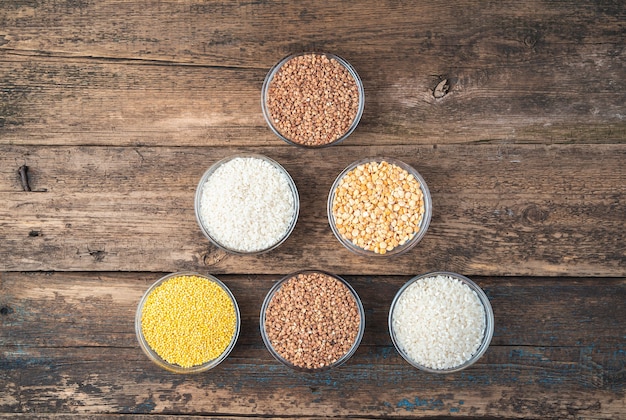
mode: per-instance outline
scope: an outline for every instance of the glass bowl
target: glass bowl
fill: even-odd
[[[135,331],[140,347],[150,360],[160,367],[174,373],[184,374],[204,372],[215,367],[225,360],[234,347],[239,335],[241,319],[239,309],[235,297],[225,284],[218,279],[210,275],[203,275],[191,272],[179,272],[167,275],[161,278],[150,286],[141,299],[138,305],[135,317]],[[204,279],[218,286],[227,296],[233,306],[235,318],[235,325],[234,332],[228,344],[222,352],[217,357],[192,366],[183,366],[179,364],[169,362],[162,357],[150,345],[144,334],[142,319],[146,303],[150,295],[160,286],[172,279],[180,277],[193,277]],[[167,313],[171,315],[172,311]]]
[[[325,371],[339,366],[346,362],[356,351],[363,337],[365,326],[365,312],[361,301],[355,290],[342,278],[324,271],[316,270],[303,270],[286,276],[273,285],[264,299],[260,314],[260,331],[265,345],[274,358],[283,364],[297,371],[306,372],[316,372]],[[308,276],[316,274],[329,277],[337,281],[340,289],[353,297],[356,308],[347,308],[346,310],[356,309],[359,324],[357,331],[350,330],[350,334],[356,333],[354,340],[346,351],[332,362],[320,367],[307,367],[305,362],[298,363],[295,356],[291,359],[288,355],[283,356],[280,350],[275,347],[279,343],[273,342],[267,330],[268,326],[271,322],[267,316],[268,310],[277,294],[286,284],[291,288],[291,283],[286,283],[292,280],[301,286],[305,285],[309,286],[315,281],[308,277],[297,277],[301,275]],[[321,325],[310,319],[320,316],[313,311],[305,328],[314,329],[314,325]],[[293,303],[294,301],[289,299],[293,294],[283,296],[279,295],[277,303]],[[295,353],[302,354],[311,354],[315,351],[319,351],[319,347],[314,350],[301,349]],[[301,301],[299,307],[304,311],[315,307],[314,303],[303,305]],[[326,337],[341,336],[341,330],[333,329]],[[347,322],[346,312],[341,313],[345,326]],[[334,308],[331,302],[326,302],[328,306]],[[315,288],[310,294],[316,294]],[[321,293],[315,296],[324,296]],[[328,357],[329,353],[324,355]]]
[[[489,346],[494,333],[494,316],[492,308],[488,298],[484,292],[478,285],[468,278],[460,274],[449,272],[433,272],[414,277],[407,282],[397,293],[392,302],[389,313],[388,322],[389,331],[394,345],[401,356],[411,365],[421,370],[432,373],[448,373],[457,372],[466,368],[472,365],[481,358]],[[480,344],[469,357],[465,357],[463,362],[456,365],[439,368],[428,366],[415,360],[403,346],[400,342],[395,330],[394,321],[394,314],[399,300],[409,287],[415,283],[436,277],[442,276],[451,278],[457,280],[474,292],[484,311],[484,329]],[[420,312],[416,311],[415,313],[416,317]],[[433,334],[439,337],[441,334]],[[441,348],[439,348],[439,354],[441,354]]]
[[[365,97],[363,85],[361,80],[354,68],[344,59],[334,54],[317,52],[303,52],[289,55],[278,62],[267,74],[263,84],[261,98],[262,112],[269,127],[277,136],[290,145],[307,148],[320,148],[338,144],[347,138],[356,128],[361,118],[364,109]],[[312,56],[334,60],[347,70],[350,76],[354,79],[358,93],[358,102],[355,115],[350,124],[341,133],[338,137],[332,140],[309,144],[304,141],[299,141],[293,136],[289,137],[289,135],[281,131],[277,125],[269,106],[272,84],[276,75],[281,69],[286,64],[292,60],[304,56]],[[300,89],[291,89],[289,98],[295,98],[301,93]],[[303,102],[313,102],[310,97],[303,98]],[[312,106],[302,107],[305,112],[311,110]],[[302,117],[306,120],[311,116],[318,115],[314,113],[310,115]],[[333,107],[332,101],[322,105]],[[300,125],[302,121],[293,121],[295,125]],[[330,107],[328,111],[333,110]],[[290,119],[288,122],[293,123]]]
[[[203,175],[196,189],[194,206],[196,219],[204,236],[208,238],[211,243],[221,249],[233,254],[244,255],[252,255],[265,253],[278,247],[289,237],[295,227],[298,218],[300,206],[298,190],[291,176],[280,164],[266,156],[250,153],[243,153],[227,157],[213,164]],[[250,248],[246,249],[229,246],[233,239],[219,238],[219,234],[212,232],[202,213],[203,193],[205,184],[222,166],[238,158],[245,159],[258,159],[269,164],[285,177],[291,193],[293,215],[288,225],[281,235],[275,234],[273,240],[263,238],[260,231],[269,227],[267,217],[256,220],[255,224],[243,223],[240,216],[242,212],[224,210],[225,214],[237,216],[230,221],[235,224],[234,228],[239,231],[235,238],[239,240],[243,238],[249,244],[253,243],[252,235],[257,235],[257,240],[262,239],[265,244],[255,244]],[[265,200],[268,190],[258,192],[261,197],[255,197],[245,190],[239,191],[238,201],[247,200],[246,205],[257,205],[259,200]],[[255,217],[263,217],[263,213],[251,207],[244,210]],[[250,182],[258,182],[264,178],[255,173],[251,178]],[[224,226],[228,227],[228,223],[219,223],[220,227]],[[223,202],[223,206],[233,205],[231,203]],[[263,189],[263,184],[258,186]]]
[[[388,257],[402,254],[413,248],[425,236],[432,217],[432,201],[429,189],[422,176],[411,166],[395,158],[383,157],[371,157],[356,161],[345,168],[336,178],[330,190],[327,205],[327,215],[332,232],[342,245],[351,251],[362,256]],[[384,253],[378,252],[365,244],[359,247],[351,238],[347,237],[345,232],[340,231],[333,209],[337,191],[346,175],[350,174],[360,166],[372,163],[380,164],[386,161],[389,165],[394,165],[404,170],[418,182],[422,194],[423,206],[423,214],[418,224],[418,231],[413,233],[405,243],[398,241],[398,245],[393,245],[393,241],[397,241],[398,238],[389,239],[385,243],[391,241],[392,248],[387,248]],[[398,218],[398,210],[393,208],[394,204],[391,204],[388,217]],[[372,223],[380,224],[379,217],[367,219]],[[390,193],[385,195],[385,199],[391,198]],[[391,224],[393,220],[389,220],[390,229],[394,228]],[[355,199],[356,201],[365,202],[366,200]],[[414,206],[409,205],[414,210]]]

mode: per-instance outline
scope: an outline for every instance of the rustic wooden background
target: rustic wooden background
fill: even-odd
[[[626,419],[626,5],[622,0],[498,1],[232,1],[9,0],[0,2],[0,418],[133,419],[205,416],[236,418],[394,417],[561,418]],[[139,297],[160,275],[182,269],[215,274],[233,290],[242,311],[242,334],[231,356],[218,369],[186,377],[161,371],[140,352],[132,326]],[[366,309],[366,334],[358,351],[344,366],[327,373],[305,374],[290,371],[271,358],[258,333],[258,314],[265,292],[284,274],[304,268],[321,268],[345,276],[359,293]],[[496,324],[492,345],[477,365],[450,375],[425,374],[410,367],[394,350],[385,324],[390,303],[398,288],[414,275],[434,270],[449,270],[468,275],[486,290],[494,309]],[[196,225],[192,198],[201,174],[216,160],[240,151],[256,151],[277,160],[292,174],[301,195],[301,215],[293,235],[278,250],[256,257],[230,256],[209,245]],[[394,259],[368,259],[351,254],[334,239],[326,219],[327,192],[336,175],[353,160],[372,155],[391,155],[415,166],[427,181],[434,201],[434,217],[425,239],[410,252]],[[284,144],[271,133],[260,112],[260,89],[266,73],[283,55],[305,50],[328,51],[346,58],[360,73],[366,92],[365,112],[358,128],[341,146],[307,151]],[[444,82],[448,92],[435,91]],[[27,166],[26,180],[18,171]]]

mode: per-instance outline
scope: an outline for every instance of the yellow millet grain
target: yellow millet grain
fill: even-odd
[[[425,207],[423,194],[419,181],[409,172],[397,165],[384,161],[379,162],[369,162],[359,165],[345,174],[336,189],[332,205],[332,210],[337,230],[342,237],[360,248],[380,254],[385,254],[412,239],[419,230]]]
[[[163,359],[169,363],[187,368],[203,364],[220,356],[229,345],[235,333],[236,325],[236,311],[230,296],[216,283],[206,278],[195,276],[178,276],[167,280],[152,291],[146,299],[142,310],[141,323],[142,333],[149,346]]]

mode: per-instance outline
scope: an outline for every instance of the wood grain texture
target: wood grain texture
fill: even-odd
[[[280,144],[261,119],[260,92],[263,79],[272,65],[289,53],[305,50],[322,50],[342,55],[352,63],[362,77],[366,92],[366,107],[360,126],[348,141],[353,144],[430,144],[496,141],[546,143],[620,143],[626,136],[626,75],[624,46],[626,6],[619,2],[503,2],[466,1],[453,5],[443,2],[374,1],[323,5],[316,2],[150,2],[138,3],[103,1],[17,1],[0,4],[0,79],[2,103],[0,110],[0,142],[7,144],[188,145],[239,145]],[[448,79],[449,93],[438,99],[433,95],[436,85]]]
[[[618,0],[443,1],[367,0],[358,2],[153,0],[134,2],[111,0],[13,0],[0,2],[0,419],[112,420],[193,418],[350,418],[626,419],[626,75],[626,2]],[[213,372],[182,377],[162,371],[141,354],[132,322],[140,295],[162,274],[182,270],[215,273],[235,292],[242,314],[242,333],[232,355]],[[262,300],[272,284],[286,273],[306,268],[324,269],[344,276],[356,289],[366,309],[366,331],[361,346],[349,362],[332,372],[309,375],[294,373],[273,360],[260,338],[258,318]],[[472,368],[450,375],[425,374],[410,367],[394,350],[387,329],[388,309],[395,293],[411,276],[434,270],[450,270],[470,276],[487,292],[495,314],[495,335],[485,356]],[[211,246],[201,234],[194,217],[193,198],[197,182],[210,164],[227,155],[253,151],[278,160],[293,176],[301,195],[300,217],[293,235],[278,249],[257,257],[231,256]],[[428,183],[434,202],[434,217],[425,239],[406,255],[387,260],[359,258],[343,248],[328,228],[325,202],[334,177],[352,161],[377,154],[398,158],[416,167]],[[261,86],[269,68],[287,54],[307,50],[332,52],[346,58],[360,74],[366,91],[365,111],[357,130],[341,145],[320,151],[289,147],[272,134],[261,115]]]
[[[207,270],[217,273],[283,274],[305,268],[321,268],[344,274],[413,274],[444,269],[472,275],[621,276],[626,274],[626,232],[625,173],[626,145],[597,145],[592,148],[573,145],[502,145],[477,145],[366,147],[343,146],[315,151],[278,147],[261,147],[253,150],[276,159],[291,173],[299,190],[301,203],[300,217],[292,236],[278,249],[260,256],[234,256],[217,249],[203,237],[195,219],[193,205],[195,187],[205,169],[222,157],[251,149],[234,148],[114,148],[88,147],[2,147],[0,171],[0,234],[0,270],[69,270],[176,271],[184,269]],[[416,167],[426,180],[433,198],[434,216],[425,238],[410,253],[391,259],[358,257],[345,250],[331,233],[326,214],[326,202],[331,183],[344,167],[356,159],[379,155],[394,156]],[[23,192],[18,170],[21,165],[27,165],[31,192]]]
[[[166,415],[144,414],[88,414],[84,413],[76,414],[72,414],[68,413],[64,414],[48,413],[43,414],[39,413],[29,413],[25,414],[17,413],[0,413],[0,418],[41,420],[77,420],[75,419],[85,420],[167,420],[183,418],[193,420],[203,420],[208,417],[204,415],[196,415],[186,414],[183,416],[172,414]],[[213,416],[210,418],[217,419],[241,420],[255,418],[254,416],[235,416],[229,415],[227,416]],[[299,417],[304,420],[313,420],[327,418],[325,417],[305,416],[307,417]],[[280,416],[263,416],[257,418],[270,419],[280,419],[285,418]],[[359,420],[359,417],[352,417],[356,420]]]
[[[44,414],[38,413],[30,413],[26,414],[16,413],[5,414],[0,412],[0,418],[19,419],[46,420],[50,419],[55,420],[75,420],[77,419],[84,420],[163,420],[180,419],[181,416],[171,414],[167,415],[141,414],[88,414],[84,413],[76,414],[54,414],[48,413]],[[211,416],[216,419],[225,418],[231,420],[239,420],[255,418],[251,416],[230,416]],[[193,415],[188,414],[184,415],[185,419],[195,420],[206,419],[206,415]],[[304,420],[311,419],[309,420],[325,418],[327,417],[318,417],[308,416],[306,417],[300,417]],[[284,417],[263,416],[262,419],[279,419]],[[358,417],[353,417],[358,420]]]
[[[303,374],[290,371],[273,360],[264,347],[259,332],[258,313],[264,295],[277,278],[273,276],[221,276],[237,298],[242,314],[242,334],[231,356],[220,367],[201,375],[181,376],[159,370],[140,352],[134,336],[134,311],[141,295],[159,274],[136,273],[4,273],[0,278],[0,322],[2,327],[0,385],[5,391],[0,399],[0,411],[20,413],[182,413],[220,415],[289,416],[421,417],[430,416],[490,416],[494,418],[614,418],[626,408],[624,404],[625,339],[621,326],[625,317],[626,279],[601,279],[581,278],[566,282],[550,279],[506,278],[475,278],[488,295],[495,312],[496,328],[491,347],[476,365],[460,373],[445,375],[425,374],[410,368],[393,349],[387,331],[386,315],[392,298],[407,277],[347,277],[366,307],[366,334],[358,352],[343,366],[327,373]],[[368,386],[378,388],[374,394]]]

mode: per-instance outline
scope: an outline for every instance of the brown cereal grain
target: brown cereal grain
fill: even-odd
[[[348,132],[358,114],[360,94],[357,82],[347,68],[335,59],[322,54],[306,54],[289,59],[274,75],[268,87],[266,99],[266,106],[275,129],[286,138],[294,143],[309,146],[321,146],[334,142]]]
[[[348,353],[357,339],[360,329],[361,318],[356,300],[349,288],[336,278],[321,272],[299,273],[285,281],[272,297],[265,311],[265,333],[273,349],[288,362],[298,367],[311,370],[318,369],[331,365]]]

